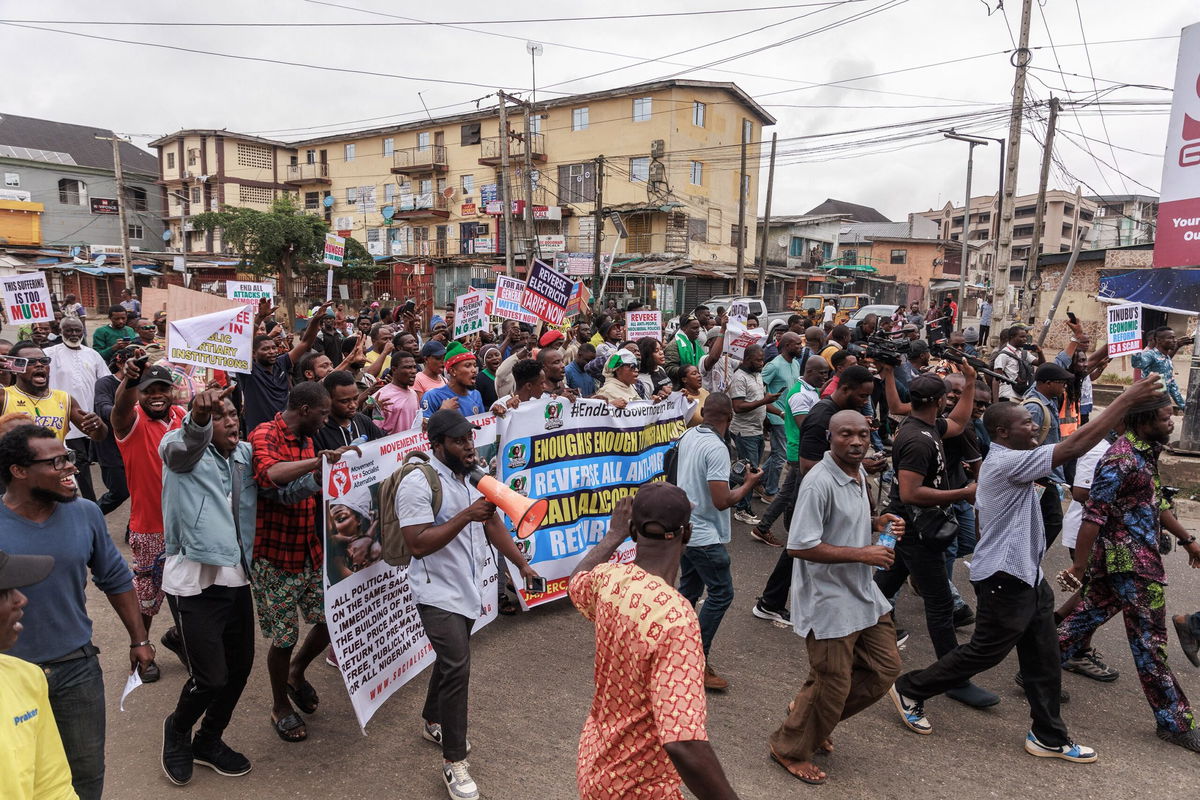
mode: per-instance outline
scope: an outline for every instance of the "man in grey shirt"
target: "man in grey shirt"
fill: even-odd
[[[888,601],[872,580],[875,569],[892,565],[895,551],[890,547],[872,544],[872,529],[882,531],[890,522],[894,536],[904,536],[904,521],[889,513],[873,519],[862,460],[871,448],[868,420],[856,410],[837,412],[828,423],[830,450],[805,476],[798,495],[786,551],[793,558],[792,619],[795,632],[805,638],[811,675],[790,705],[786,721],[770,738],[771,757],[805,783],[824,783],[827,775],[812,763],[813,753],[830,751],[829,736],[838,722],[862,711],[883,696],[900,671],[900,659]]]
[[[1001,663],[1015,647],[1018,651],[1024,688],[1033,722],[1025,741],[1025,750],[1033,756],[1087,763],[1097,760],[1096,751],[1072,742],[1060,714],[1061,667],[1054,613],[1054,595],[1040,568],[1046,545],[1035,481],[1047,477],[1055,467],[1086,453],[1117,424],[1131,407],[1161,394],[1161,383],[1156,375],[1135,383],[1091,421],[1057,444],[1037,446],[1037,431],[1026,407],[1004,401],[990,406],[983,417],[992,445],[980,471],[976,496],[979,536],[970,570],[978,601],[976,626],[971,640],[944,655],[933,666],[901,675],[889,693],[905,725],[918,734],[933,733],[924,711],[925,701]]]
[[[732,434],[739,458],[748,461],[750,466],[757,468],[761,463],[764,449],[763,427],[767,413],[767,407],[781,396],[779,392],[767,393],[762,376],[765,360],[763,348],[757,345],[752,345],[746,348],[743,362],[731,378],[728,393],[731,399],[734,414],[729,429]],[[738,503],[734,512],[734,517],[745,524],[756,525],[761,521],[752,514],[750,493],[746,493]],[[780,410],[772,406],[772,412],[779,415]],[[766,496],[767,503],[774,498]]]

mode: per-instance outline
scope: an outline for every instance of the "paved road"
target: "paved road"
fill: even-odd
[[[1073,695],[1063,714],[1076,739],[1099,749],[1100,762],[1084,766],[1033,759],[1021,749],[1029,718],[1022,694],[1013,682],[1015,655],[977,681],[1001,694],[1003,703],[987,711],[972,710],[942,697],[927,704],[935,735],[922,738],[903,729],[887,699],[840,727],[833,735],[837,752],[823,761],[831,782],[820,789],[802,786],[767,758],[766,741],[807,672],[803,643],[791,632],[752,617],[749,611],[779,552],[753,540],[736,522],[732,549],[737,597],[714,643],[713,664],[732,683],[729,692],[709,697],[709,732],[715,748],[742,798],[783,798],[810,792],[828,797],[937,800],[987,797],[1136,798],[1152,792],[1156,799],[1193,796],[1200,758],[1155,739],[1152,719],[1138,684],[1120,620],[1108,623],[1095,638],[1098,646],[1123,676],[1107,686],[1068,673],[1063,680]],[[193,800],[225,800],[230,797],[443,798],[439,752],[418,735],[425,675],[396,692],[361,735],[337,671],[318,660],[308,675],[323,699],[318,713],[308,719],[309,739],[300,745],[281,742],[269,727],[269,690],[265,667],[266,644],[260,639],[254,672],[226,738],[252,760],[255,769],[245,778],[224,778],[200,767],[186,791],[170,786],[159,766],[162,719],[170,712],[186,672],[170,652],[161,649],[162,681],[136,690],[121,713],[116,704],[125,678],[127,639],[114,614],[93,588],[89,601],[106,676],[109,720],[107,798],[134,800],[186,795]],[[475,639],[471,707],[472,770],[485,798],[565,800],[576,796],[574,777],[577,738],[592,695],[593,629],[566,601],[552,607],[494,622]],[[900,603],[901,619],[914,633],[903,655],[906,668],[924,667],[933,660],[919,601],[906,592]],[[1185,612],[1200,608],[1200,574],[1187,574],[1182,556],[1170,556],[1169,608]],[[1187,663],[1172,640],[1170,656],[1187,691],[1200,700],[1200,673]],[[110,528],[119,544],[125,521],[123,508],[109,518]],[[1048,559],[1051,569],[1065,567],[1066,551],[1057,547]],[[1200,519],[1184,523],[1200,529]]]

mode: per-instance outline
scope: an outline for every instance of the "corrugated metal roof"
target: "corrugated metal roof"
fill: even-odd
[[[0,116],[0,144],[19,148],[67,154],[79,165],[112,171],[114,167],[111,142],[94,138],[98,136],[114,137],[112,130],[90,126],[59,122],[3,113]],[[123,170],[157,176],[159,171],[157,158],[128,142],[120,143]]]

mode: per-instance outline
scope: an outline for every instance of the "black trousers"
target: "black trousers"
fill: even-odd
[[[1060,497],[1056,485],[1051,485],[1044,490],[1039,501],[1045,532],[1047,548],[1054,543],[1061,532],[1063,521],[1063,511]]]
[[[999,664],[1016,648],[1032,721],[1032,731],[1041,743],[1054,747],[1069,743],[1067,729],[1060,715],[1061,670],[1058,638],[1054,618],[1054,595],[1049,585],[1043,578],[1036,588],[1007,573],[999,572],[981,581],[973,583],[977,596],[976,622],[972,639],[943,656],[928,668],[903,674],[896,682],[896,689],[903,695],[918,700],[924,700],[942,693]]]
[[[250,586],[226,587],[213,585],[195,596],[179,597],[168,595],[167,599],[189,663],[190,675],[181,692],[175,711],[176,729],[190,731],[203,716],[200,735],[207,738],[219,738],[229,722],[252,669],[255,646],[254,613]]]
[[[91,472],[92,454],[92,441],[86,437],[68,438],[64,444],[76,452],[76,460],[75,464],[78,470],[76,477],[76,481],[79,487],[80,495],[84,498],[95,502],[96,499]]]
[[[475,620],[433,606],[418,604],[417,609],[423,625],[436,655],[436,659],[430,679],[423,715],[426,722],[441,724],[443,758],[451,762],[460,761],[466,758],[468,711],[468,694],[470,674],[470,656],[469,637]]]
[[[129,494],[124,466],[105,466],[101,464],[101,477],[107,490],[97,501],[102,513],[106,515],[117,509],[129,498]]]
[[[902,588],[906,579],[911,575],[924,604],[927,628],[936,653],[940,659],[958,646],[953,620],[954,601],[946,571],[946,549],[935,549],[922,544],[914,531],[911,536],[905,536],[897,543],[895,560],[889,569],[875,573],[875,582],[886,597],[891,598]]]

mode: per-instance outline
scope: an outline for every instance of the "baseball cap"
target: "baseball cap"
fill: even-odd
[[[459,410],[448,409],[436,411],[430,418],[426,430],[428,439],[431,441],[443,439],[447,437],[456,438],[467,435],[480,428],[468,421]]]
[[[427,357],[444,358],[446,354],[446,346],[437,340],[432,340],[425,343],[420,350],[420,356],[423,358]]]
[[[662,482],[653,482],[642,486],[634,497],[631,521],[633,530],[640,535],[658,539],[673,538],[690,519],[692,505],[684,491],[673,484]],[[644,528],[648,525],[653,525],[655,530],[647,532]]]
[[[1038,367],[1034,374],[1034,382],[1073,381],[1075,376],[1071,373],[1056,363],[1048,362]]]
[[[909,393],[912,398],[922,400],[931,400],[939,398],[946,394],[946,389],[944,381],[941,377],[929,374],[924,374],[915,378],[910,384]]]
[[[0,591],[29,586],[39,582],[48,576],[54,565],[54,557],[42,555],[13,555],[0,551]]]
[[[143,372],[141,379],[137,385],[138,390],[143,391],[156,383],[165,383],[169,385],[173,385],[172,375],[170,371],[161,365],[155,365]]]
[[[909,349],[910,355],[921,355],[929,351],[929,344],[924,340],[918,339],[912,341]]]
[[[543,347],[547,347],[558,341],[563,340],[566,338],[562,331],[556,330],[548,330],[539,338],[539,346]]]

